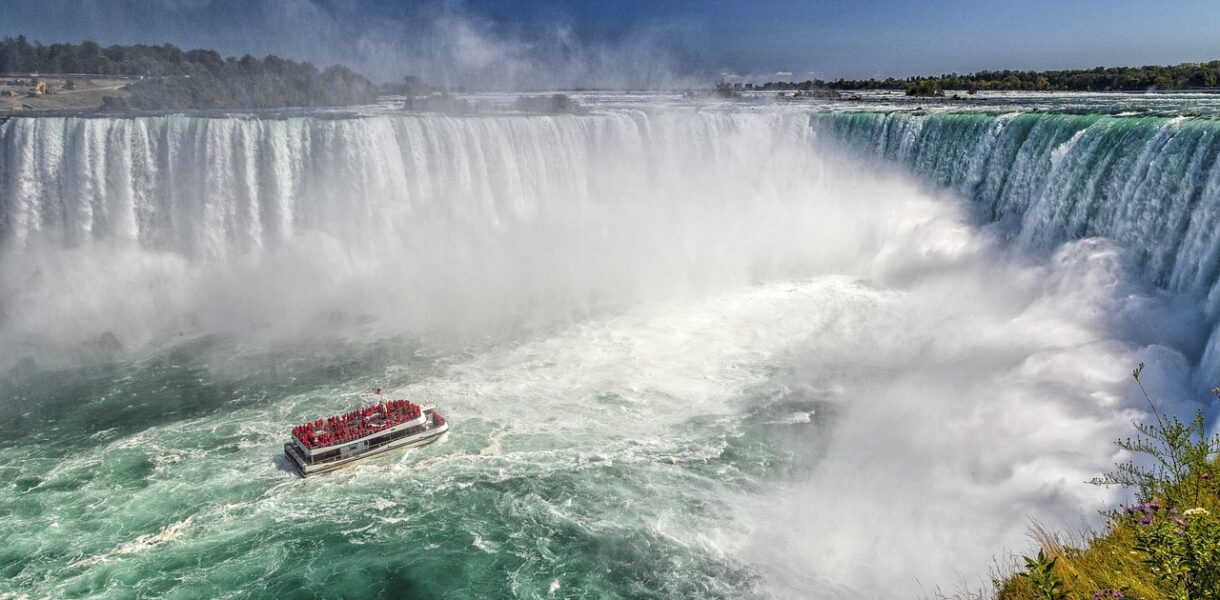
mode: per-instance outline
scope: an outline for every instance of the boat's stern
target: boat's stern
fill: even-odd
[[[293,466],[298,474],[302,477],[308,476],[308,462],[301,454],[300,450],[296,446],[294,442],[289,442],[284,444],[284,455]]]

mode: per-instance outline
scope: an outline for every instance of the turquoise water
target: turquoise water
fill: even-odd
[[[815,115],[813,125],[861,149],[904,165],[936,184],[951,187],[975,202],[986,220],[1016,220],[1020,238],[1049,247],[1063,240],[1091,236],[1105,236],[1123,243],[1157,283],[1206,291],[1217,279],[1216,250],[1220,245],[1212,225],[1220,203],[1220,123],[1211,118],[1181,118],[1062,113],[953,113],[931,114],[858,112]]]
[[[1050,250],[1066,240],[1098,236],[1119,242],[1141,275],[1162,286],[1207,299],[1205,304],[1210,320],[1215,323],[1220,295],[1220,232],[1215,225],[1220,217],[1220,122],[1213,116],[1179,116],[1061,112],[850,112],[814,114],[811,126],[857,151],[904,167],[928,181],[951,189],[970,200],[980,222],[999,222],[1023,248]],[[1219,377],[1220,335],[1212,333],[1202,362],[1208,382]],[[1119,111],[1125,103],[1112,102],[1112,111]]]
[[[564,363],[553,348],[485,349],[471,355],[427,355],[403,339],[234,357],[220,340],[201,340],[159,355],[75,371],[62,371],[5,382],[6,459],[0,473],[6,494],[0,510],[6,541],[0,560],[8,592],[19,596],[106,597],[539,597],[577,595],[641,597],[742,597],[756,588],[759,575],[700,539],[733,518],[721,495],[757,491],[760,483],[793,466],[778,440],[787,432],[817,428],[811,419],[789,425],[775,419],[819,412],[816,398],[791,395],[735,415],[714,404],[673,415],[674,406],[651,407],[646,399],[660,392],[622,390],[612,378],[591,389],[574,380],[570,398],[550,397],[546,378],[570,376],[570,368],[615,368],[621,356]],[[455,433],[437,445],[378,458],[333,475],[301,481],[278,453],[290,424],[353,406],[374,383],[434,396],[453,424]],[[498,387],[497,379],[518,370],[542,372],[532,391]],[[600,341],[578,334],[551,339],[578,349]],[[758,391],[746,388],[731,400],[749,402]],[[727,384],[707,392],[726,394]]]
[[[1046,98],[915,111],[894,99],[831,106],[750,101],[736,104],[625,94],[588,94],[589,116],[415,115],[374,107],[356,114],[12,119],[0,126],[0,570],[0,597],[199,598],[677,598],[906,597],[987,585],[990,567],[1027,547],[1027,520],[1086,523],[1123,494],[1081,485],[1118,458],[1108,440],[1126,433],[1145,405],[1124,378],[1138,361],[1169,412],[1189,412],[1214,313],[1205,299],[1216,278],[1214,211],[1220,183],[1214,120],[1171,117],[1183,100],[1114,97],[1107,109],[1078,114],[1099,98],[1065,98],[1062,112],[1029,112]],[[292,425],[362,405],[374,385],[397,397],[434,402],[453,427],[442,443],[374,458],[325,477],[297,479],[280,453]]]

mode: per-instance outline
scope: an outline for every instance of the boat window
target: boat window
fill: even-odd
[[[329,451],[313,455],[311,458],[311,462],[314,463],[320,462],[332,458],[339,456],[339,449]]]

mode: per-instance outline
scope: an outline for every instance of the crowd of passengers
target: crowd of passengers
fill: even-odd
[[[306,448],[324,447],[360,438],[414,419],[421,415],[421,410],[419,406],[406,400],[382,401],[376,405],[350,412],[340,416],[335,416],[294,427],[293,434]]]

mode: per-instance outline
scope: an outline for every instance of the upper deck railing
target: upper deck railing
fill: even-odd
[[[333,416],[293,427],[292,435],[307,452],[346,444],[366,438],[420,418],[424,410],[417,404],[404,400],[385,401],[341,415]]]
[[[302,453],[300,449],[290,442],[285,444],[285,452],[295,456],[300,464],[312,466],[332,463],[352,459],[376,449],[383,447],[402,438],[420,434],[432,429],[436,429],[445,425],[446,421],[439,413],[432,412],[432,418],[425,420],[422,424],[386,435],[385,439],[369,445],[366,449],[357,454],[350,454],[345,456],[341,454],[322,460],[314,460],[309,456]],[[412,431],[418,427],[421,431]],[[400,431],[404,435],[397,435]]]

